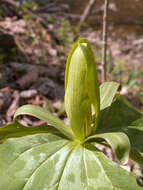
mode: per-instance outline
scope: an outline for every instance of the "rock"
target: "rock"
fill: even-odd
[[[20,97],[23,98],[32,98],[36,96],[38,92],[37,91],[36,89],[28,89],[30,90],[25,90],[20,93]]]
[[[0,92],[0,110],[1,114],[2,112],[6,112],[5,111],[9,106],[11,104],[12,98],[11,89],[8,87],[1,89]]]
[[[40,77],[35,85],[33,85],[33,88],[35,88],[42,94],[48,98],[53,100],[56,99],[63,99],[64,95],[64,89],[63,85],[60,85],[56,83],[52,80],[46,77],[47,78],[43,77]]]

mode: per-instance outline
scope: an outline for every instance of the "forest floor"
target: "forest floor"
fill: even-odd
[[[75,32],[76,26],[73,27],[67,19],[62,18],[62,24],[56,23],[47,25],[48,29],[44,28],[39,21],[35,24],[30,19],[28,25],[24,19],[4,18],[6,19],[0,22],[1,30],[1,35],[4,44],[3,49],[1,47],[1,53],[0,60],[1,58],[0,89],[1,87],[0,94],[0,126],[6,123],[12,121],[12,117],[16,109],[20,106],[27,103],[42,106],[44,106],[48,104],[53,105],[53,110],[57,111],[62,103],[64,98],[64,76],[66,61],[69,51],[75,40],[79,37],[85,37],[91,42],[95,55],[95,59],[98,66],[99,76],[99,81],[101,81],[101,77],[100,73],[101,63],[102,34],[100,30],[96,31],[93,29],[88,27],[84,28],[79,32]],[[109,32],[107,62],[107,75],[108,81],[114,80],[122,84],[121,94],[125,95],[130,102],[140,109],[143,109],[143,76],[143,69],[142,65],[143,57],[142,51],[143,47],[143,37],[131,34],[122,38],[117,38],[114,32]],[[29,26],[31,31],[27,34],[26,30]],[[19,23],[18,29],[16,28]]]

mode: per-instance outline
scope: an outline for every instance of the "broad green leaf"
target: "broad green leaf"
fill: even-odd
[[[8,138],[15,137],[19,137],[32,134],[43,133],[52,133],[59,134],[59,131],[55,128],[51,127],[53,126],[48,125],[44,124],[46,125],[41,125],[32,127],[24,126],[21,124],[17,122],[13,122],[13,123],[6,125],[2,127],[0,127],[0,141],[3,141]]]
[[[143,156],[143,144],[142,146],[143,138],[143,116],[142,112],[141,112],[132,106],[124,97],[120,96],[119,95],[110,107],[103,110],[101,112],[99,124],[98,133],[109,132],[124,132],[128,137],[131,143],[131,147],[139,151],[139,155],[141,155]],[[143,157],[141,158],[141,156],[139,162],[141,162],[140,160],[142,159],[142,163],[143,161]]]
[[[26,136],[18,138],[12,138],[7,140],[0,148],[0,173],[1,171],[0,180],[0,189],[5,190],[73,190],[114,190],[140,190],[143,188],[138,185],[135,178],[129,173],[107,158],[104,154],[88,143],[84,144],[83,146],[79,144],[79,142],[74,141],[70,141],[61,137],[49,133],[45,134],[38,134]]]
[[[132,149],[130,155],[131,158],[140,164],[143,165],[143,126],[128,126],[121,129],[121,131],[123,131],[129,138],[131,143]]]
[[[109,107],[112,103],[118,89],[120,85],[119,83],[115,82],[105,82],[101,84],[100,87],[100,110],[102,111],[104,109]],[[95,117],[95,112],[92,108],[92,121],[93,121],[92,125],[94,126],[96,124],[94,124],[96,120]],[[94,132],[95,134],[95,130],[93,130]]]
[[[54,116],[49,112],[45,109],[37,106],[31,105],[25,105],[23,106],[18,109],[17,110],[14,115],[14,119],[15,119],[20,115],[30,115],[35,117],[41,120],[45,121],[50,125],[51,125],[61,132],[63,134],[69,138],[72,139],[74,138],[73,135],[71,128],[65,125],[61,120]]]
[[[113,99],[120,85],[119,83],[115,82],[105,82],[101,84],[100,87],[100,109],[102,110],[108,107],[112,104]]]
[[[99,123],[100,127],[97,129],[102,132],[116,131],[121,129],[119,128],[125,128],[128,126],[140,126],[138,125],[143,126],[143,114],[138,110],[131,105],[124,97],[119,95],[120,96],[117,96],[115,101],[113,102],[111,106],[103,110],[102,111],[100,115],[100,119]]]
[[[89,136],[86,140],[85,138],[85,142],[90,141],[94,142],[98,142],[100,140],[105,141],[109,144],[116,156],[119,161],[123,164],[127,163],[129,158],[130,148],[130,143],[128,137],[124,133],[118,132],[116,132],[111,133],[106,133],[98,134],[91,136]]]
[[[98,81],[95,62],[94,61],[94,57],[90,46],[89,43],[86,39],[81,39],[76,42],[71,51],[68,58],[66,66],[65,81],[65,106],[66,112],[70,121],[70,124],[75,135],[81,140],[83,139],[90,134],[91,130],[91,104],[93,104],[95,109],[96,115],[97,118],[99,114],[100,99],[99,92]]]

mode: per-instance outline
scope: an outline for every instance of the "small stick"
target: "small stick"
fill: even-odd
[[[107,77],[106,74],[106,62],[107,46],[107,30],[108,18],[108,14],[109,0],[105,0],[104,8],[103,23],[103,41],[102,56],[102,82],[105,82]]]
[[[89,0],[89,2],[85,9],[84,10],[83,14],[82,14],[79,22],[79,26],[81,26],[83,22],[85,22],[87,19],[93,8],[96,1],[97,0]]]

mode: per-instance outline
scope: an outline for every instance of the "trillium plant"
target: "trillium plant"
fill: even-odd
[[[123,164],[127,164],[129,157],[136,162],[143,166],[143,113],[135,108],[122,96],[118,94],[119,84],[115,82],[105,82],[99,86],[94,56],[89,43],[86,39],[79,39],[75,44],[69,54],[66,66],[65,79],[65,108],[69,122],[69,126],[65,125],[61,120],[43,108],[32,105],[25,105],[19,108],[15,113],[13,123],[0,128],[0,139],[2,143],[0,147],[0,190],[142,190],[143,188],[137,181],[133,175],[122,168],[116,163],[109,159],[99,148],[100,144],[111,149],[116,157],[117,162]],[[21,115],[30,115],[46,122],[47,124],[34,127],[23,126],[17,119]]]

